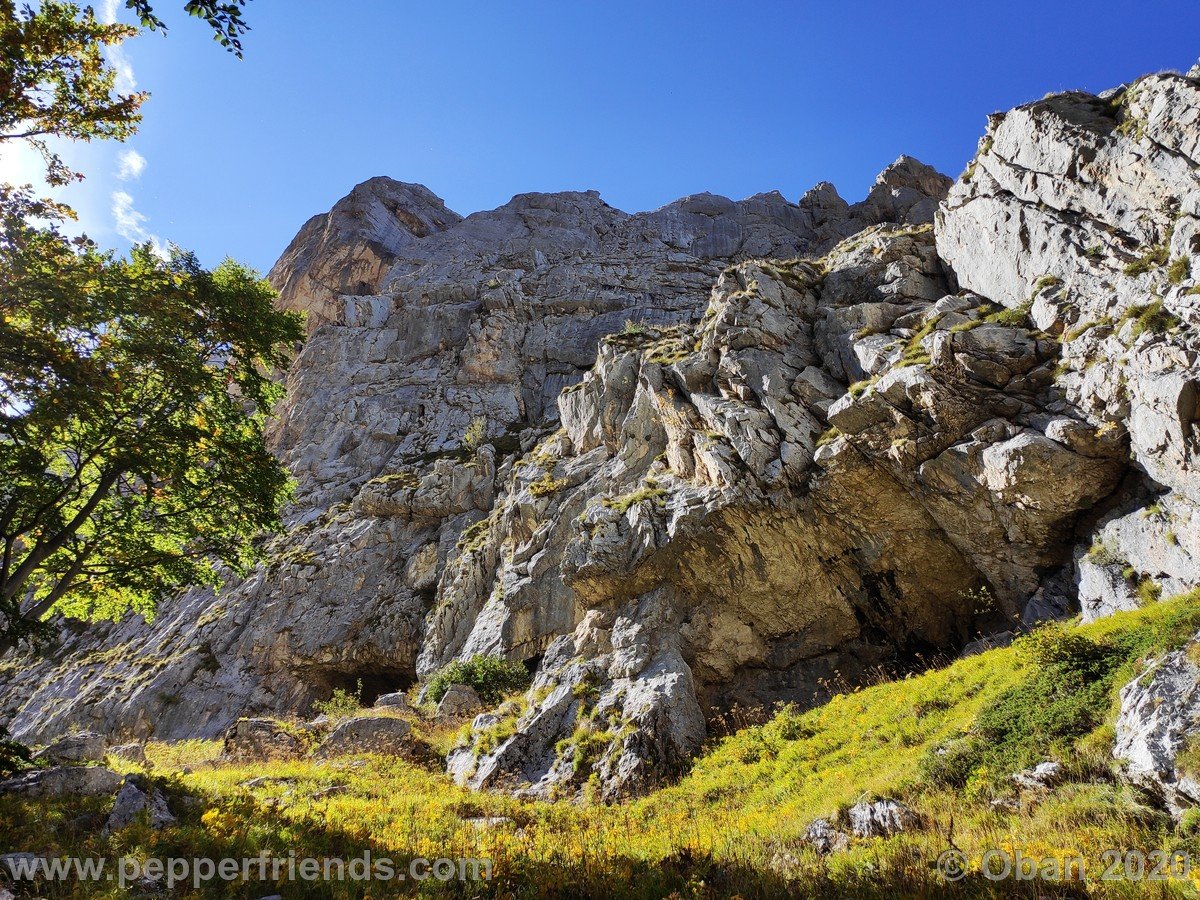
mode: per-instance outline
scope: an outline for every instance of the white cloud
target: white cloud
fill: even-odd
[[[111,210],[117,234],[134,243],[151,242],[153,253],[165,259],[169,256],[168,249],[162,240],[146,228],[148,218],[134,207],[134,198],[126,191],[118,190],[111,193]],[[115,86],[118,92],[124,94],[136,91],[137,84],[132,65],[122,46],[108,46],[105,51],[110,64],[117,72]],[[121,181],[137,180],[147,167],[147,160],[134,149],[130,148],[121,152],[118,157],[117,178]],[[110,24],[116,22],[119,0],[103,0],[101,10],[101,20]]]
[[[50,148],[60,153],[72,168],[91,174],[85,181],[53,187],[46,184],[44,163],[36,150],[26,142],[3,142],[0,146],[0,183],[31,184],[39,195],[49,195],[70,205],[78,215],[78,220],[63,223],[63,230],[70,234],[86,233],[104,243],[115,234],[133,243],[150,243],[154,253],[166,259],[169,255],[168,245],[148,228],[149,218],[136,208],[134,197],[125,190],[109,190],[115,177],[118,182],[131,182],[141,178],[147,167],[147,160],[133,148],[125,148],[117,152],[112,145],[77,143],[51,138]],[[132,67],[120,47],[107,49],[109,63],[118,71],[117,89],[124,94],[137,89]],[[106,23],[115,22],[122,0],[103,0],[99,5],[99,17]]]
[[[118,93],[127,94],[137,91],[137,84],[132,65],[123,48],[119,45],[106,47],[105,53],[111,65],[116,72],[115,86]],[[104,0],[101,10],[101,21],[107,24],[114,24],[117,19],[118,0]]]
[[[154,254],[167,259],[169,252],[164,242],[145,227],[148,221],[147,217],[135,208],[133,196],[124,191],[114,191],[111,196],[112,202],[111,210],[118,234],[133,243],[151,242]]]
[[[121,152],[118,158],[118,178],[123,181],[139,178],[145,169],[147,163],[144,157],[135,150],[128,149]]]
[[[133,242],[143,242],[151,236],[145,229],[144,224],[148,221],[146,216],[134,209],[132,196],[125,191],[114,191],[112,195],[112,212],[118,234]]]

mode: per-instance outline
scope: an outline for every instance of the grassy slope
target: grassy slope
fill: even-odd
[[[813,895],[980,894],[1000,889],[980,878],[946,887],[929,866],[950,841],[975,859],[988,846],[1019,846],[1035,856],[1082,854],[1096,860],[1104,847],[1200,850],[1200,843],[1111,777],[1111,722],[1116,689],[1137,672],[1146,655],[1179,645],[1200,627],[1200,592],[1080,628],[1052,629],[1020,646],[988,652],[918,676],[857,691],[803,714],[784,710],[770,722],[717,742],[679,782],[648,797],[615,807],[537,803],[456,788],[439,772],[397,759],[240,765],[219,764],[215,742],[150,747],[155,774],[173,795],[184,824],[157,834],[139,826],[102,841],[78,804],[50,806],[0,798],[0,829],[16,848],[46,852],[167,856],[253,856],[265,848],[280,854],[353,856],[365,849],[395,857],[483,856],[493,858],[499,878],[487,889],[500,896],[775,896],[786,892]],[[808,823],[874,794],[900,797],[925,816],[924,827],[891,839],[856,842],[849,850],[822,859],[798,841]],[[1069,783],[1045,796],[1018,795],[1007,777],[1014,768],[1053,755],[1069,764]],[[322,888],[291,885],[291,896],[384,896],[351,883]],[[260,885],[214,884],[208,895],[258,897],[271,892]],[[1088,884],[1091,894],[1142,896],[1146,890],[1130,884]],[[1041,885],[1029,896],[1074,896],[1079,885]],[[1194,895],[1191,883],[1155,885],[1155,895]],[[509,817],[511,823],[482,828],[466,820],[484,815]],[[247,789],[241,783],[263,775],[285,780]],[[313,798],[332,785],[344,785],[342,793]],[[454,890],[427,882],[425,890]]]

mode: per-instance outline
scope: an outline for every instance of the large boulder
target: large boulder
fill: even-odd
[[[58,766],[50,768],[34,770],[4,781],[0,783],[0,794],[8,793],[33,798],[54,798],[66,796],[111,796],[117,793],[124,782],[124,776],[104,768],[92,766]]]
[[[295,758],[303,754],[305,749],[303,741],[277,721],[263,718],[248,718],[236,721],[225,733],[222,757],[232,761],[259,761]]]
[[[904,804],[888,798],[871,801],[863,801],[852,806],[846,813],[851,833],[858,838],[887,837],[910,829],[919,823],[920,819],[911,809]]]
[[[409,755],[414,747],[411,725],[402,719],[390,716],[359,716],[340,721],[315,750],[317,757],[329,757],[360,754]]]
[[[64,735],[33,754],[34,761],[51,765],[69,765],[103,761],[106,750],[106,742],[103,736],[95,732],[88,731]]]
[[[448,687],[437,705],[436,712],[439,717],[448,718],[463,718],[472,717],[483,709],[483,702],[473,687],[462,684],[453,684]]]
[[[148,760],[145,751],[144,745],[135,742],[108,748],[107,755],[111,757],[144,766],[148,764]]]
[[[165,795],[142,775],[131,775],[126,777],[103,828],[103,833],[106,834],[126,828],[143,816],[148,824],[156,830],[175,824],[177,820],[170,810]]]
[[[403,711],[411,711],[412,708],[406,693],[402,692],[393,692],[381,695],[375,701],[374,706],[378,708],[385,708],[390,710]]]

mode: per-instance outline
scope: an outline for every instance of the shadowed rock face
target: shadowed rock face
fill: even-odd
[[[635,216],[608,207],[594,192],[521,195],[497,210],[459,218],[423,187],[374,178],[304,227],[271,274],[285,305],[309,311],[311,335],[291,371],[271,443],[299,480],[299,498],[266,566],[218,596],[194,591],[165,606],[152,626],[132,618],[106,631],[70,636],[50,661],[12,660],[6,714],[17,734],[49,734],[70,725],[158,738],[216,734],[238,715],[304,712],[314,699],[362,680],[370,701],[476,652],[523,660],[536,674],[530,694],[476,721],[498,731],[450,753],[449,771],[471,786],[506,785],[541,796],[576,790],[593,777],[606,798],[649,787],[699,748],[711,718],[735,705],[809,704],[877,669],[910,668],[974,639],[1079,605],[1091,616],[1194,584],[1200,572],[1195,455],[1198,442],[1196,243],[1200,84],[1180,76],[1154,76],[1107,97],[1065,93],[993,118],[978,157],[957,184],[907,157],[887,169],[864,201],[850,206],[824,183],[793,204],[772,193],[736,202],[705,193]],[[478,420],[487,440],[467,450],[463,438]]]

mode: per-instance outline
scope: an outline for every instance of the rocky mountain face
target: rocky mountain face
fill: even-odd
[[[956,184],[908,157],[885,170],[865,201],[850,206],[824,183],[793,204],[772,193],[737,202],[705,193],[635,216],[608,207],[594,192],[520,195],[499,209],[460,218],[424,187],[375,178],[305,225],[270,275],[286,305],[309,312],[310,336],[292,368],[271,441],[300,485],[286,536],[273,540],[269,564],[218,594],[196,590],[163,607],[152,624],[133,617],[102,631],[68,632],[54,657],[6,659],[4,715],[16,735],[44,736],[73,726],[157,739],[217,735],[243,714],[306,714],[313,701],[361,681],[368,698],[412,685],[452,661],[486,653],[524,662],[535,678],[525,697],[484,715],[446,763],[459,781],[553,797],[578,790],[589,775],[608,799],[647,787],[697,752],[713,718],[734,707],[815,702],[880,670],[901,671],[1078,608],[1089,618],[1170,595],[1200,582],[1200,344],[1200,175],[1200,78],[1160,74],[1102,95],[1063,93],[991,118],[977,156]]]

